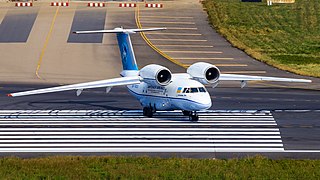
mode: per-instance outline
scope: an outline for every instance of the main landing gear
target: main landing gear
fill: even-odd
[[[182,111],[185,116],[189,116],[189,120],[192,121],[198,121],[199,119],[199,117],[196,111],[186,111],[184,110]]]

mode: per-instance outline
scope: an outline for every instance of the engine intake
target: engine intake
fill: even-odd
[[[141,69],[139,73],[140,77],[142,77],[144,82],[145,82],[151,85],[157,85],[164,86],[168,85],[171,81],[171,77],[172,77],[170,70],[168,68],[158,65],[154,64],[150,64]]]
[[[195,63],[192,65],[187,69],[187,73],[194,79],[198,81],[203,84],[214,84],[218,82],[220,75],[220,70],[215,66],[211,64],[203,62],[197,62],[199,63]]]

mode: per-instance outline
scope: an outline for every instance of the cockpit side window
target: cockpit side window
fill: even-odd
[[[201,87],[199,87],[199,92],[206,92],[205,88]]]
[[[190,88],[184,88],[183,93],[190,93]]]
[[[191,88],[191,93],[197,93],[198,92],[198,88]]]

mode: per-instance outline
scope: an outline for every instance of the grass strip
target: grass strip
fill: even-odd
[[[221,34],[236,47],[244,51],[251,56],[256,59],[283,70],[293,72],[302,75],[320,77],[320,0],[297,0],[292,4],[274,4],[268,7],[266,1],[259,3],[240,2],[239,0],[205,0],[204,5],[207,11],[210,23],[214,26],[217,31]]]
[[[318,179],[320,176],[320,160],[291,160],[287,159],[279,160],[272,160],[260,156],[241,159],[220,160],[206,159],[160,158],[138,157],[87,157],[68,156],[64,157],[51,157],[28,159],[22,159],[13,157],[0,159],[0,175],[1,179]]]

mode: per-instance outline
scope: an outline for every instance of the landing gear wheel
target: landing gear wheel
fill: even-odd
[[[150,119],[153,115],[153,110],[151,108],[145,107],[143,109],[143,115],[149,117]]]
[[[199,117],[196,112],[191,112],[191,114],[189,116],[190,121],[191,121],[195,122],[199,120]]]
[[[189,118],[190,120],[195,122],[199,120],[199,119],[198,115],[190,115]]]
[[[193,112],[184,110],[182,111],[183,115],[188,116],[192,115],[192,113]]]

